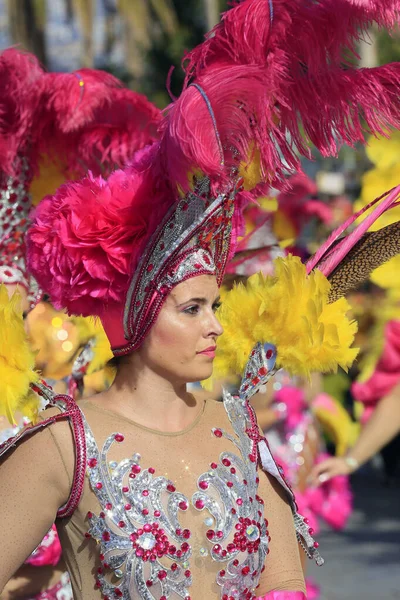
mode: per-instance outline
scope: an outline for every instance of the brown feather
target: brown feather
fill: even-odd
[[[352,249],[345,258],[332,273],[328,278],[331,284],[329,296],[329,301],[333,302],[345,295],[368,279],[372,271],[396,255],[400,253],[400,222],[396,222],[377,231],[366,233]]]

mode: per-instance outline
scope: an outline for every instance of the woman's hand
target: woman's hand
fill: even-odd
[[[311,472],[310,479],[310,483],[315,486],[317,486],[336,476],[343,475],[349,475],[357,469],[359,465],[357,460],[351,457],[331,457],[314,466]]]

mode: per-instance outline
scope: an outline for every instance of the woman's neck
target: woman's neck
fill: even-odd
[[[121,414],[142,425],[167,432],[180,431],[190,425],[199,410],[199,405],[193,395],[187,392],[185,383],[171,381],[142,364],[137,364],[130,360],[120,365],[114,382],[109,390],[98,396],[99,402],[105,407]]]

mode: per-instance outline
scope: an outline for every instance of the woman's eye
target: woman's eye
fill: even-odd
[[[198,313],[199,311],[199,307],[198,305],[194,305],[189,307],[184,310],[185,313],[193,315]]]
[[[222,303],[221,302],[217,302],[213,304],[213,311],[215,312],[220,308]]]

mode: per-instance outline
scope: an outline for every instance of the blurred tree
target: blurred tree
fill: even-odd
[[[81,30],[82,37],[81,44],[81,54],[80,63],[82,67],[87,67],[92,68],[94,65],[94,50],[93,27],[95,12],[95,0],[72,0],[72,6]]]
[[[390,35],[384,30],[379,30],[376,35],[377,35],[378,57],[379,64],[394,62],[400,61],[400,32],[398,28]]]
[[[204,0],[204,3],[206,19],[207,30],[210,30],[218,23],[220,15],[220,4],[219,0]]]
[[[46,0],[7,0],[7,8],[10,33],[13,44],[19,44],[25,49],[35,54],[43,65],[47,67],[46,43],[45,36],[46,14]]]

